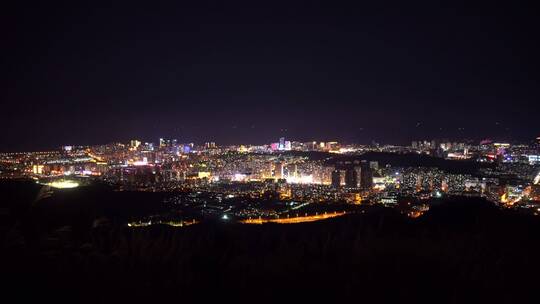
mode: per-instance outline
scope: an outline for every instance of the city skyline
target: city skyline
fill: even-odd
[[[428,210],[432,200],[456,196],[483,198],[502,208],[520,209],[537,215],[539,194],[540,138],[528,144],[489,141],[475,142],[458,142],[431,140],[414,141],[405,146],[389,145],[365,145],[315,141],[301,142],[281,137],[263,145],[221,145],[211,142],[202,144],[184,143],[176,139],[161,138],[156,142],[145,142],[134,139],[128,142],[120,142],[91,146],[64,146],[55,150],[17,153],[0,153],[0,179],[25,181],[31,180],[46,187],[66,189],[103,184],[120,191],[137,192],[160,192],[183,196],[187,193],[196,193],[193,207],[203,202],[202,213],[195,212],[198,221],[205,217],[205,212],[254,224],[263,223],[259,221],[251,222],[253,216],[270,216],[262,206],[253,206],[268,200],[276,200],[276,216],[283,215],[290,216],[289,212],[311,204],[326,212],[324,206],[343,203],[359,206],[375,204],[398,209],[414,218]],[[220,211],[206,208],[206,201],[215,199]],[[316,215],[296,219],[292,222],[323,220]],[[287,202],[292,209],[279,213],[280,200]],[[224,199],[240,200],[234,212]]]
[[[266,141],[262,139],[255,142],[240,142],[240,141],[221,143],[214,140],[195,141],[191,140],[181,140],[172,137],[146,138],[136,137],[128,139],[104,141],[87,144],[89,143],[74,142],[34,149],[17,149],[13,147],[4,150],[0,150],[0,153],[18,153],[61,150],[68,148],[92,147],[113,144],[122,144],[129,145],[135,142],[153,145],[157,150],[164,140],[168,145],[181,146],[187,145],[207,149],[209,144],[216,148],[237,147],[266,147],[270,150],[275,151],[283,151],[296,150],[291,148],[291,143],[304,145],[312,143],[317,145],[322,144],[336,144],[338,147],[343,146],[362,146],[366,147],[370,146],[391,147],[411,147],[416,148],[416,144],[422,145],[424,143],[436,143],[436,145],[456,144],[456,143],[472,145],[490,145],[500,143],[518,145],[540,144],[540,136],[535,138],[529,138],[525,140],[521,140],[509,138],[493,137],[494,138],[480,137],[476,139],[470,138],[453,138],[445,137],[435,138],[419,137],[407,142],[379,142],[374,140],[367,142],[342,141],[333,139],[327,140],[322,140],[319,138],[310,138],[310,140],[306,140],[281,136],[280,138],[273,137],[274,141],[278,139],[278,142],[273,142],[272,139]],[[287,150],[283,147],[286,142],[288,146]]]
[[[504,7],[454,3],[453,7],[441,8],[436,3],[376,4],[333,7],[315,2],[296,3],[283,7],[276,3],[266,5],[198,4],[163,6],[156,4],[149,6],[111,4],[107,9],[73,3],[58,5],[44,4],[34,11],[15,3],[4,12],[3,24],[12,31],[5,37],[2,99],[3,107],[0,118],[0,151],[40,150],[67,144],[95,144],[139,137],[148,140],[162,136],[198,142],[214,141],[226,144],[261,143],[278,136],[307,140],[315,139],[365,143],[376,142],[403,144],[419,138],[496,139],[525,141],[540,135],[537,120],[539,107],[537,43],[534,38],[535,9],[509,4]]]

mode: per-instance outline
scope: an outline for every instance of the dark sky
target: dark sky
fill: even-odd
[[[187,1],[192,4],[157,5],[153,0],[139,6],[134,2],[82,6],[78,4],[55,5],[43,0],[41,4],[24,3],[2,9],[2,32],[0,150],[36,150],[68,144],[94,144],[134,138],[157,141],[158,137],[177,138],[181,141],[215,141],[219,144],[271,142],[283,135],[291,139],[397,143],[423,138],[509,138],[527,140],[540,135],[539,110],[539,11],[527,6],[499,6],[494,2],[460,5],[453,1],[443,5],[429,1],[413,4],[409,1],[387,2],[379,6],[319,4],[315,1],[298,2],[252,1],[243,3]]]

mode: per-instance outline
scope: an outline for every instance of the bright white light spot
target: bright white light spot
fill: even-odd
[[[246,181],[247,177],[247,175],[245,174],[236,173],[233,177],[233,181]]]
[[[298,184],[313,184],[313,176],[311,175],[305,175],[307,176],[293,177],[287,177],[286,179],[287,183]]]
[[[66,180],[58,180],[60,181],[55,181],[47,183],[46,185],[47,185],[54,188],[63,189],[75,188],[79,186],[79,183],[74,181]]]

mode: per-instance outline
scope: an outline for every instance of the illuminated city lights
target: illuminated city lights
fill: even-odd
[[[248,219],[241,221],[241,223],[248,224],[262,224],[266,223],[289,224],[295,224],[300,223],[311,222],[333,218],[345,215],[347,212],[335,212],[333,213],[329,213],[313,215],[296,216],[292,217],[288,217],[273,219],[264,219],[260,218],[254,219]]]
[[[68,189],[75,188],[79,186],[79,183],[74,181],[68,180],[60,180],[56,181],[53,181],[45,184],[47,185],[54,188],[61,189]]]
[[[415,141],[409,146],[344,144],[336,142],[305,142],[289,141],[279,137],[279,142],[260,145],[221,146],[212,141],[202,145],[161,138],[158,144],[133,140],[129,142],[95,146],[72,146],[55,151],[0,154],[0,163],[7,168],[2,174],[2,178],[29,178],[41,180],[53,188],[66,189],[81,186],[79,180],[104,182],[121,191],[135,191],[168,192],[181,191],[198,195],[217,195],[215,204],[202,205],[201,213],[212,214],[220,210],[222,219],[239,220],[267,214],[258,204],[258,200],[275,200],[279,202],[296,202],[288,211],[316,207],[324,211],[324,203],[342,203],[361,206],[375,204],[399,209],[404,198],[414,203],[409,207],[411,215],[423,214],[418,206],[424,206],[429,200],[457,196],[479,197],[508,208],[526,206],[540,196],[535,188],[540,182],[537,166],[539,152],[535,146],[487,142],[475,144],[459,142]],[[434,161],[442,160],[458,164],[465,161],[478,168],[476,172],[449,170],[438,166],[392,165],[391,161],[364,159],[365,155],[381,154],[415,158],[420,153]],[[278,222],[300,222],[325,217],[318,215],[305,218]],[[241,208],[228,201],[247,201]],[[274,215],[284,215],[288,210],[281,210]],[[513,183],[506,184],[509,176]]]
[[[348,303],[531,303],[538,302],[540,202],[540,83],[538,24],[540,13],[532,1],[483,2],[397,1],[167,1],[107,1],[6,1],[2,9],[2,103],[0,115],[0,235],[4,303],[46,302],[131,303],[299,302]]]

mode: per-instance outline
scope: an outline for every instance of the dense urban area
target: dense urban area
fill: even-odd
[[[464,141],[458,142],[435,140],[413,141],[410,146],[344,144],[336,142],[298,142],[279,138],[278,142],[262,145],[220,146],[213,142],[198,145],[191,143],[183,144],[176,140],[160,138],[158,143],[135,141],[94,146],[67,146],[51,151],[0,154],[1,179],[32,180],[45,187],[42,196],[65,189],[106,185],[114,191],[163,193],[159,200],[171,208],[163,212],[131,218],[125,224],[131,227],[165,224],[181,226],[197,223],[206,219],[218,219],[258,225],[267,222],[294,223],[324,219],[362,210],[366,206],[378,205],[394,209],[413,218],[420,216],[428,210],[433,202],[447,198],[464,196],[483,198],[502,208],[509,208],[536,215],[540,213],[540,139],[526,144],[485,141]]]

